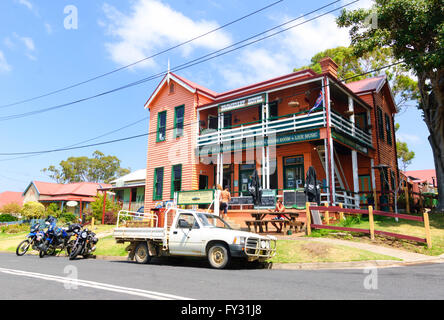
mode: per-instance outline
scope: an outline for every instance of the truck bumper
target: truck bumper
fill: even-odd
[[[232,257],[248,258],[247,257],[247,255],[244,250],[244,246],[239,244],[231,244],[230,246],[229,244],[230,253]]]

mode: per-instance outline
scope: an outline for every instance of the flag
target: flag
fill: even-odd
[[[309,115],[311,113],[320,106],[323,102],[323,94],[322,90],[321,90],[317,99],[315,102],[314,106],[310,109],[307,115]]]

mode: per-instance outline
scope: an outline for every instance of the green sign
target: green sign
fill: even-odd
[[[214,198],[214,190],[210,189],[211,190],[207,190],[185,191],[179,191],[178,193],[177,200],[177,204],[180,205],[190,205],[207,204],[211,204]]]
[[[368,149],[367,148],[362,146],[356,142],[332,130],[332,137],[337,140],[359,151],[366,154],[368,153]]]
[[[237,140],[228,142],[219,147],[217,144],[202,147],[199,151],[199,155],[204,155],[212,153],[223,152],[227,152],[245,149],[254,148],[272,145],[277,145],[304,141],[315,140],[320,139],[320,133],[319,129],[314,131],[310,131],[295,133],[290,133],[279,135],[272,137],[267,137],[263,138],[260,136],[250,139]]]

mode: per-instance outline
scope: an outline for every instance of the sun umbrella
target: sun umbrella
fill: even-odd
[[[248,186],[248,190],[252,196],[254,205],[258,205],[261,203],[261,199],[262,191],[260,185],[260,179],[256,169],[255,169],[249,181]]]
[[[319,206],[320,204],[320,187],[318,183],[317,182],[316,176],[316,172],[313,166],[310,166],[307,172],[304,188],[304,192],[305,192],[307,199],[308,202],[316,202]]]

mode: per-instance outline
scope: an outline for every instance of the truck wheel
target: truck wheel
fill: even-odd
[[[229,264],[230,260],[230,256],[228,250],[225,245],[221,244],[216,244],[212,246],[211,246],[208,252],[208,260],[210,264],[213,268],[219,269],[223,269],[224,268]]]
[[[136,263],[147,264],[151,260],[151,256],[149,254],[148,248],[146,243],[144,242],[140,242],[136,247],[134,254],[135,260],[138,262]]]

